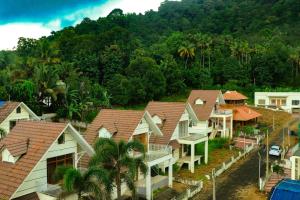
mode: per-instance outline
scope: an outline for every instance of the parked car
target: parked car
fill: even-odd
[[[272,145],[269,151],[269,155],[276,156],[280,156],[282,152],[282,150],[279,145]]]

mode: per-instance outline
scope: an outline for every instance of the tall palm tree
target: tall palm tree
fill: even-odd
[[[57,168],[55,172],[55,176],[56,180],[61,180],[62,188],[67,192],[72,192],[77,193],[79,200],[86,199],[105,200],[109,200],[112,189],[112,182],[109,178],[108,173],[105,169],[93,167],[88,168],[86,171],[83,172],[71,167],[62,166]]]
[[[185,69],[187,65],[189,59],[191,59],[195,57],[195,48],[193,44],[189,43],[189,44],[182,45],[178,50],[179,56],[183,58],[185,58]]]
[[[135,197],[135,186],[134,181],[136,177],[138,170],[145,175],[147,172],[147,166],[143,161],[145,157],[145,150],[143,144],[136,140],[131,141],[127,143],[121,140],[122,141],[117,142],[112,139],[101,138],[94,144],[95,154],[91,159],[89,164],[92,166],[102,167],[109,171],[111,180],[114,180],[117,190],[117,198],[120,199],[121,197],[121,184],[126,183],[128,187],[132,192],[133,199]],[[133,156],[134,152],[139,152],[139,156]]]

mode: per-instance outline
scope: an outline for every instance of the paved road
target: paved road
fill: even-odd
[[[216,193],[216,200],[232,200],[239,199],[235,195],[238,189],[241,189],[242,187],[251,185],[258,186],[258,176],[259,178],[258,172],[259,166],[258,151],[262,155],[261,170],[261,176],[264,176],[266,167],[265,163],[266,157],[266,152],[261,149],[255,150],[248,155],[245,159],[240,161],[236,164],[230,169],[226,172],[217,178],[216,185],[217,192]],[[209,188],[206,192],[199,193],[194,199],[212,200],[212,188]],[[271,142],[280,145],[282,141],[282,135],[280,134],[275,140]],[[270,157],[270,163],[278,158]]]

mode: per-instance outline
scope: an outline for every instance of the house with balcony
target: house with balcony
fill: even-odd
[[[146,155],[145,162],[148,168],[148,171],[146,177],[142,176],[138,176],[139,180],[136,181],[137,194],[145,197],[150,200],[152,197],[152,192],[157,189],[165,186],[172,187],[173,177],[172,148],[166,145],[153,143],[150,139],[153,136],[160,138],[163,134],[157,125],[156,125],[148,111],[119,110],[102,109],[93,121],[88,127],[85,133],[85,138],[88,143],[92,145],[100,138],[111,138],[117,141],[123,140],[127,142],[133,140],[137,140],[144,144]],[[168,167],[168,176],[162,176],[152,173],[154,168],[163,163],[167,163]],[[89,159],[88,156],[84,156],[80,162],[81,168],[87,167]],[[122,185],[122,194],[129,192],[124,183],[124,188]],[[112,198],[116,198],[116,192],[112,192]]]
[[[260,107],[276,109],[283,110],[290,113],[299,113],[300,111],[300,92],[255,92],[255,106]]]
[[[188,98],[188,102],[191,106],[196,114],[198,120],[196,124],[195,122],[191,128],[191,133],[195,133],[208,134],[209,138],[213,138],[217,136],[222,137],[232,138],[233,134],[233,116],[232,109],[225,109],[220,107],[226,103],[220,90],[192,90]]]
[[[154,101],[148,103],[146,109],[150,114],[153,120],[163,133],[163,137],[158,137],[154,135],[151,135],[150,140],[151,143],[162,145],[166,145],[172,147],[172,153],[173,155],[172,164],[178,163],[181,167],[183,164],[187,164],[190,171],[194,174],[195,163],[196,161],[199,165],[202,157],[206,164],[208,161],[208,139],[207,135],[203,134],[198,134],[190,133],[189,126],[198,121],[197,117],[189,103],[179,102],[152,102]],[[195,145],[199,144],[201,143],[205,143],[204,148],[205,155],[195,155]],[[163,163],[158,166],[164,171],[168,168],[168,163]],[[190,153],[188,152],[190,148]]]
[[[258,118],[261,117],[261,114],[257,112],[253,109],[246,105],[246,101],[248,98],[244,95],[236,91],[226,91],[223,95],[226,104],[221,105],[221,108],[226,109],[232,109],[233,113],[233,124],[234,130],[235,130],[244,126],[249,125],[256,125],[257,123]]]
[[[84,152],[91,156],[94,152],[93,149],[74,128],[70,124],[39,121],[19,121],[11,131],[4,139],[0,141],[0,199],[7,200],[12,199],[16,200],[33,199],[46,199],[53,200],[57,199],[61,191],[60,187],[54,178],[55,169],[59,166],[64,165],[72,166],[76,168],[78,163],[78,159]]]
[[[22,102],[2,101],[0,101],[0,128],[4,130],[7,135],[14,126],[15,126],[17,121],[22,120],[40,120],[38,116],[27,106]]]

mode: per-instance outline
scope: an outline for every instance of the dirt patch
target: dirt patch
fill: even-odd
[[[248,200],[252,199],[259,200],[266,200],[268,196],[258,190],[254,185],[250,184],[250,185],[242,187],[242,188],[237,189],[235,197],[235,199],[244,200]]]
[[[262,116],[258,118],[258,122],[262,124],[264,124],[271,127],[272,125],[273,127],[273,115],[274,117],[274,121],[275,129],[279,128],[286,124],[287,122],[291,121],[293,117],[292,114],[282,111],[274,111],[269,109],[253,107],[253,109],[262,114]]]

